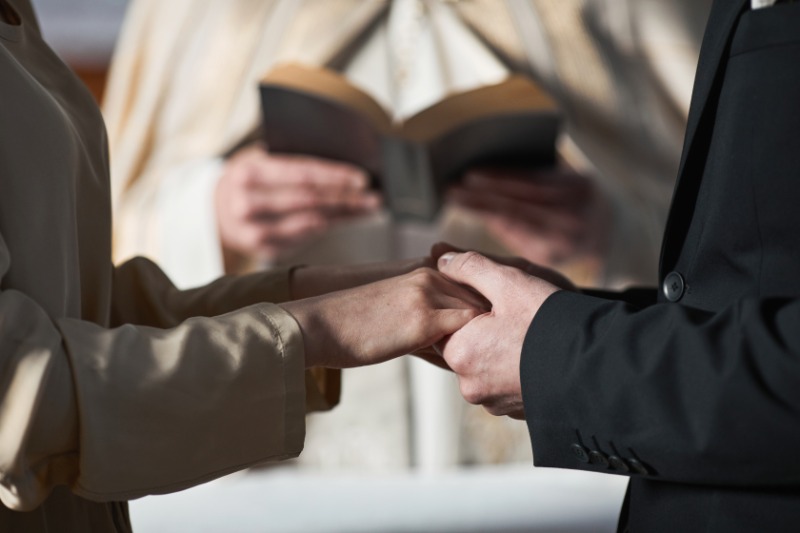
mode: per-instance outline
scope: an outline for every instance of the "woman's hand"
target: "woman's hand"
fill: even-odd
[[[407,274],[417,269],[425,267],[435,269],[435,261],[430,257],[349,265],[299,266],[293,270],[290,282],[290,292],[292,301],[321,295]]]
[[[458,330],[475,317],[486,311],[484,299],[471,290],[453,283],[432,268],[421,268],[407,274],[346,290],[306,299],[281,304],[297,321],[303,333],[307,367],[347,368],[379,363],[406,354],[423,350]]]

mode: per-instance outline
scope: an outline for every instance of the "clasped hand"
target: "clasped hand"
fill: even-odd
[[[461,253],[447,245],[435,245],[431,255],[438,258],[438,272],[430,259],[351,267],[311,267],[298,271],[294,283],[296,295],[304,298],[282,304],[296,319],[303,333],[307,367],[347,368],[378,363],[409,353],[423,354],[430,360],[429,346],[435,345],[443,364],[458,375],[461,393],[469,403],[481,404],[492,414],[524,418],[519,370],[522,345],[529,326],[541,306],[549,296],[561,289],[575,290],[566,278],[550,270],[519,259],[504,260],[504,265],[474,252]]]
[[[361,267],[312,267],[297,271],[295,284],[303,297],[317,292],[318,295],[281,304],[299,323],[303,335],[307,367],[347,368],[379,363],[406,354],[421,352],[451,334],[488,309],[485,301],[472,290],[451,281],[433,268],[417,265],[432,264],[429,260],[403,262]],[[349,288],[345,287],[376,278],[380,280]]]
[[[482,405],[492,414],[524,419],[524,412],[520,379],[520,360],[523,343],[529,327],[539,309],[548,297],[562,289],[575,290],[574,286],[567,279],[553,271],[516,259],[501,264],[475,252],[460,253],[449,251],[439,257],[438,264],[439,271],[455,282],[476,290],[488,301],[490,310],[476,317],[446,339],[439,347],[443,359],[458,377],[461,393],[468,402]],[[434,246],[434,256],[439,251]]]

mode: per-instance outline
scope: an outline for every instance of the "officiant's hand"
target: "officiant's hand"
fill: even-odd
[[[583,257],[601,258],[604,254],[610,229],[610,213],[606,198],[591,179],[568,169],[536,170],[523,170],[496,168],[477,168],[467,172],[462,183],[449,192],[449,200],[480,215],[493,235],[513,253],[540,265],[555,266],[567,260]]]
[[[338,222],[376,211],[381,203],[379,196],[368,189],[369,181],[367,175],[357,167],[342,163],[309,157],[269,154],[261,144],[253,144],[234,153],[226,162],[223,175],[217,185],[215,203],[219,230],[227,271],[234,271],[242,260],[256,258],[265,261],[274,260],[294,249],[308,239],[324,232]]]
[[[378,363],[406,354],[422,351],[463,327],[472,319],[486,311],[485,300],[473,291],[450,281],[442,274],[431,268],[421,268],[407,274],[350,289],[281,304],[297,321],[303,333],[307,367],[348,368]]]

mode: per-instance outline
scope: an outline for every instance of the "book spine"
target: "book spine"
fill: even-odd
[[[386,202],[395,219],[402,220],[429,221],[435,218],[439,207],[439,200],[433,177],[430,160],[426,146],[394,137],[384,139],[382,148],[383,156],[383,165],[382,187]]]

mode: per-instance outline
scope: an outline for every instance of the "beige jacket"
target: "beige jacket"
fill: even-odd
[[[0,21],[0,294],[0,501],[0,531],[123,531],[128,529],[125,505],[108,502],[179,490],[265,460],[296,456],[303,446],[305,405],[304,357],[301,333],[291,316],[272,303],[288,299],[286,271],[224,280],[194,291],[179,292],[153,263],[138,258],[114,269],[111,260],[111,215],[106,140],[100,114],[87,91],[41,40],[29,0],[6,0],[23,18],[18,27]]]
[[[221,167],[212,165],[191,166],[222,154],[258,125],[257,81],[276,61],[291,60],[316,65],[340,66],[389,8],[388,0],[133,0],[116,53],[104,108],[111,138],[115,207],[115,257],[119,259],[142,253],[171,265],[173,260],[186,263],[190,276],[203,264],[215,265],[201,279],[221,272],[212,196]],[[445,6],[511,70],[526,73],[539,80],[558,98],[567,115],[566,155],[573,163],[596,176],[614,202],[615,224],[608,258],[606,284],[655,280],[659,243],[679,158],[697,55],[710,0],[463,0],[459,1],[419,0],[423,6]],[[360,238],[343,236],[343,246],[352,246]],[[445,61],[463,62],[467,58],[450,55]]]

